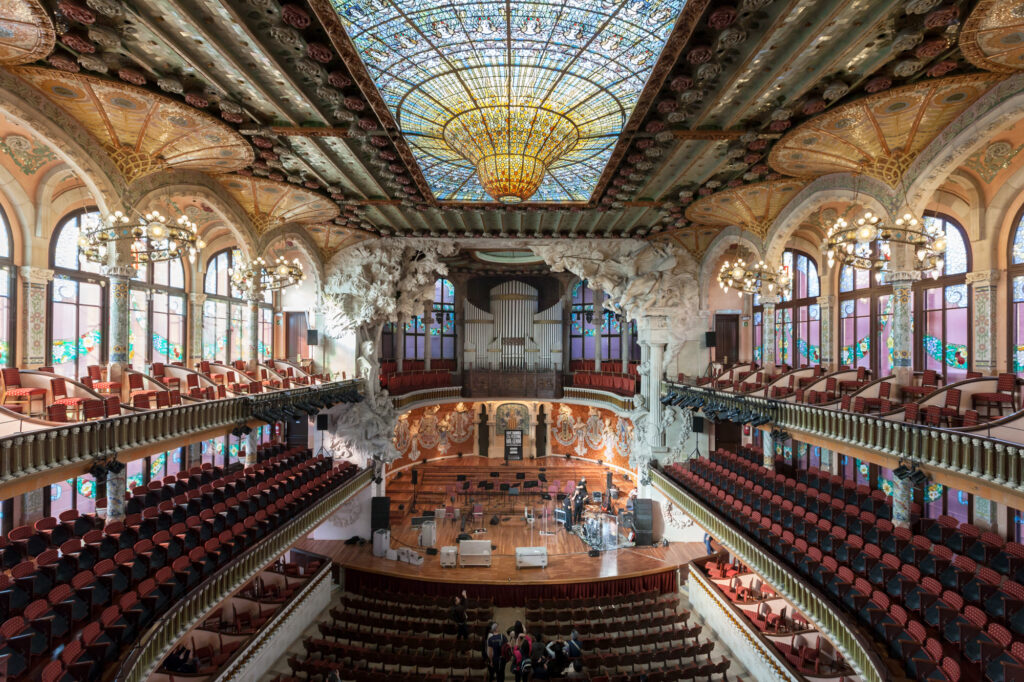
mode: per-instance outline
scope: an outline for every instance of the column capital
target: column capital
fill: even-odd
[[[780,296],[776,293],[771,294],[761,294],[761,303],[764,308],[773,307],[780,302]]]
[[[20,266],[20,275],[26,283],[35,284],[45,284],[51,282],[54,278],[54,271],[46,268],[31,266]]]
[[[207,296],[205,293],[190,293],[189,298],[190,302],[195,305],[202,305],[205,303]]]
[[[837,299],[835,295],[824,295],[817,297],[816,302],[821,306],[829,306],[834,305]]]
[[[108,265],[103,268],[104,275],[113,278],[117,278],[132,279],[137,273],[137,268],[133,265]]]
[[[922,279],[922,272],[918,270],[894,270],[886,273],[886,280],[894,286],[898,284],[911,284]]]
[[[965,279],[966,283],[971,285],[990,286],[996,285],[1000,281],[1001,272],[997,269],[989,270],[973,271],[966,274]]]

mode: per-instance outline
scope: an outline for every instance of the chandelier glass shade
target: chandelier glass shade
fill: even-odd
[[[579,140],[579,133],[575,124],[567,117],[548,109],[524,105],[495,105],[467,110],[454,117],[444,126],[444,139],[448,145],[476,167],[478,177],[483,187],[492,198],[503,203],[518,203],[527,200],[535,194],[550,166],[576,147]]]
[[[291,262],[282,257],[277,258],[274,263],[268,264],[261,256],[250,262],[241,264],[229,270],[232,283],[236,288],[245,293],[251,293],[254,289],[262,292],[282,289],[304,280],[306,277],[297,258]]]
[[[791,285],[791,276],[785,268],[780,268],[777,272],[773,272],[769,265],[762,261],[748,266],[745,260],[741,258],[733,262],[726,261],[721,268],[718,277],[720,287],[727,293],[731,289],[736,290],[739,295],[748,294],[773,294],[777,287],[780,293],[788,290]]]
[[[914,266],[920,271],[936,277],[943,271],[947,239],[941,224],[921,220],[907,210],[890,225],[886,223],[876,214],[867,211],[851,222],[839,217],[829,230],[826,238],[825,251],[829,267],[836,262],[858,269],[874,271],[879,278],[880,273],[889,269],[892,245],[904,245],[914,252]]]
[[[107,263],[110,250],[119,242],[128,242],[132,260],[136,265],[185,257],[194,263],[198,252],[206,245],[197,235],[198,227],[184,214],[172,222],[155,210],[135,219],[119,210],[108,215],[92,229],[82,229],[77,242],[81,252],[88,260],[103,264]]]

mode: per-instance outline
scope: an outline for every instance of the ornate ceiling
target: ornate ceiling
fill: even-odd
[[[0,7],[0,63],[31,62],[8,68],[75,119],[109,152],[128,179],[172,167],[215,174],[263,232],[286,222],[301,223],[323,255],[370,235],[486,237],[648,237],[673,241],[700,257],[725,225],[740,225],[760,236],[791,193],[776,191],[840,169],[869,172],[893,182],[929,139],[995,82],[1021,67],[1021,15],[1013,2],[958,0],[540,0],[531,4],[481,0],[445,5],[408,0],[49,0],[12,0]],[[493,202],[479,182],[480,162],[450,124],[462,113],[483,111],[495,102],[544,110],[518,129],[530,144],[542,123],[574,144],[545,160],[545,173],[530,201],[510,207]],[[493,132],[493,119],[474,113],[462,129]]]

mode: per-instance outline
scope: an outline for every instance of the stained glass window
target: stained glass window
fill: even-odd
[[[752,344],[753,354],[753,361],[759,365],[762,363],[763,352],[762,341],[762,325],[763,311],[753,312],[753,340]]]
[[[853,299],[848,299],[840,302],[840,364],[850,367],[871,367],[871,299],[864,297]]]
[[[331,0],[334,7],[413,152],[434,195],[440,200],[489,201],[473,165],[450,134],[455,128],[471,131],[470,141],[480,144],[491,141],[487,126],[481,123],[495,107],[509,107],[511,114],[493,117],[528,141],[546,138],[532,134],[532,120],[558,121],[572,144],[552,162],[532,199],[546,201],[587,201],[686,0],[606,0],[576,4],[552,0],[524,3],[488,0],[443,4],[421,0]],[[523,125],[514,126],[514,116],[524,117]],[[473,123],[447,126],[456,119]]]
[[[933,227],[937,225],[944,228],[947,244],[944,259],[944,275],[965,274],[969,268],[969,251],[965,235],[961,227],[951,219],[945,216],[938,215],[934,216],[929,215],[924,217],[925,224]]]
[[[595,332],[597,328],[595,321],[601,324],[598,314],[595,310],[594,293],[584,281],[578,281],[572,288],[572,301],[570,313],[570,360],[592,360],[595,356]]]
[[[5,212],[0,206],[0,366],[8,366],[13,363],[12,344],[14,337],[15,311],[12,301],[12,292],[14,288],[14,265],[11,259],[12,239],[10,228]]]
[[[208,297],[204,307],[203,334],[203,359],[229,363],[235,360],[247,360],[250,316],[249,302],[243,299],[242,293],[231,284],[230,270],[244,260],[239,249],[225,249],[209,257],[204,278],[204,291]],[[257,347],[258,358],[262,361],[273,356],[273,299],[272,292],[267,291],[259,305],[260,312],[257,321],[258,342]],[[212,327],[208,331],[207,320]]]
[[[51,262],[55,271],[50,300],[50,363],[58,373],[76,379],[86,374],[88,365],[101,364],[103,360],[103,343],[106,314],[105,278],[96,273],[99,267],[79,255],[77,240],[80,227],[89,225],[99,220],[99,214],[95,212],[76,212],[65,218],[53,233]]]
[[[432,359],[454,360],[456,356],[456,326],[455,293],[453,284],[447,279],[442,278],[435,281],[433,305],[433,318],[430,322],[430,331],[431,355]]]
[[[783,255],[783,265],[791,278],[792,284],[788,293],[783,290],[782,301],[776,308],[776,363],[794,366],[815,365],[820,362],[820,311],[816,301],[819,294],[820,281],[816,262],[808,254],[788,248]]]
[[[425,360],[424,348],[425,330],[422,318],[421,316],[416,316],[405,322],[403,329],[404,349],[403,360]],[[404,369],[410,368],[403,364]]]
[[[130,327],[131,361],[137,368],[154,362],[171,363],[184,361],[185,320],[184,268],[181,259],[149,263],[131,283],[131,323]]]

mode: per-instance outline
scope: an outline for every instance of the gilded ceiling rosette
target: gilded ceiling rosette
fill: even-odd
[[[860,173],[874,177],[896,188],[906,171],[919,153],[959,115],[1003,77],[995,74],[978,73],[920,82],[866,97],[837,107],[802,124],[785,135],[772,149],[767,162],[773,169],[784,174],[800,177],[813,177],[836,172]]]
[[[802,180],[784,179],[763,182],[731,188],[703,197],[689,206],[686,211],[686,218],[695,223],[724,226],[738,225],[763,239],[777,216],[789,202],[807,183]]]
[[[283,182],[240,175],[231,175],[218,178],[220,182],[248,213],[259,235],[284,223],[314,224],[328,222],[338,216],[340,212],[337,204],[323,196],[298,186]]]
[[[129,181],[169,167],[215,173],[226,173],[246,167],[253,159],[252,147],[241,135],[222,122],[193,108],[136,86],[86,75],[36,67],[15,67],[12,71],[77,120],[104,146],[120,170]]]
[[[55,43],[55,31],[48,13],[37,0],[0,0],[0,64],[5,65],[27,64],[45,57],[52,51]]]

